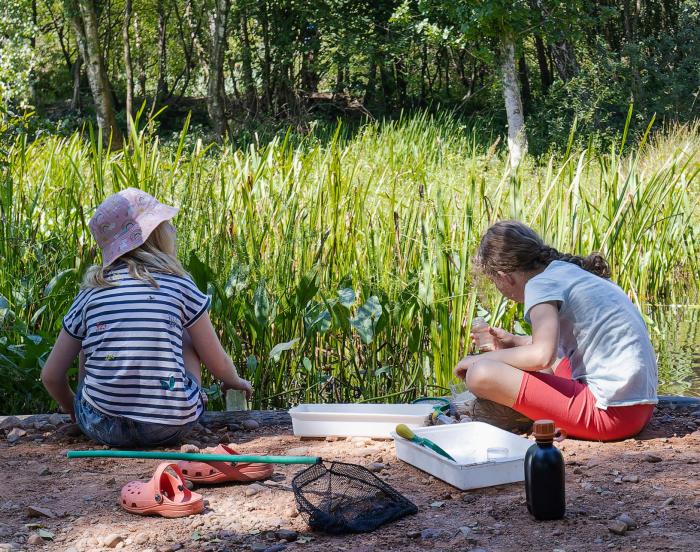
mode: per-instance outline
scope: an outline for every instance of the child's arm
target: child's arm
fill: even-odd
[[[63,328],[41,372],[41,381],[49,393],[58,403],[64,411],[73,417],[74,413],[73,401],[74,395],[68,383],[66,374],[82,347],[81,341],[70,336]]]
[[[487,359],[505,363],[525,371],[539,371],[548,369],[555,360],[559,338],[559,318],[557,306],[553,303],[541,303],[531,308],[530,315],[533,332],[531,343],[509,348],[501,349],[478,355],[468,356],[459,363],[455,369],[455,374],[462,378],[470,366],[479,361]]]
[[[187,328],[195,350],[207,369],[228,388],[241,390],[245,392],[248,399],[252,393],[252,386],[247,380],[240,378],[231,359],[223,349],[209,317],[208,313],[204,313],[193,325]]]

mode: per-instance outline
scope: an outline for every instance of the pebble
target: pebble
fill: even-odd
[[[675,500],[674,497],[668,497],[661,505],[661,507],[666,507],[671,505],[674,504]]]
[[[441,529],[437,528],[426,528],[420,532],[420,538],[425,539],[440,539],[446,537],[445,531]]]
[[[656,455],[647,453],[643,455],[642,456],[642,460],[648,462],[653,463],[657,463],[662,461],[662,458]]]
[[[259,484],[255,483],[253,483],[246,488],[244,492],[245,496],[250,497],[258,494],[266,489],[265,487]]]
[[[14,443],[18,441],[28,433],[26,431],[15,426],[7,435],[7,441],[10,443]]]
[[[109,548],[114,548],[124,540],[122,537],[116,534],[110,534],[103,539],[103,545]]]
[[[27,540],[27,543],[31,545],[39,545],[44,544],[44,540],[37,534],[31,534]]]
[[[608,524],[608,530],[613,533],[619,535],[624,535],[628,528],[627,524],[618,519],[614,520]]]
[[[281,529],[275,532],[276,538],[289,542],[295,541],[299,535],[296,531],[285,529]]]
[[[145,544],[148,540],[149,538],[147,534],[145,533],[140,533],[133,537],[133,543],[139,545]]]
[[[632,529],[637,527],[636,521],[628,514],[624,513],[619,516],[618,516],[617,520],[622,522],[626,524],[628,529]]]
[[[39,476],[46,476],[51,474],[52,473],[48,467],[44,465],[39,467],[37,472]]]
[[[296,507],[292,506],[285,510],[285,517],[291,518],[295,518],[299,516],[299,513]]]
[[[374,463],[370,463],[367,467],[371,472],[376,473],[380,472],[384,470],[386,466],[382,463],[378,462],[372,462]]]
[[[18,417],[13,416],[9,416],[3,420],[0,424],[0,430],[4,430],[8,431],[8,432],[14,428],[21,426],[21,422]]]
[[[64,419],[63,415],[56,413],[54,413],[49,416],[47,420],[49,424],[51,424],[55,426],[59,426],[63,424],[64,423]]]
[[[200,450],[200,448],[190,443],[186,443],[181,446],[180,451],[180,452],[185,453],[198,453]]]
[[[31,505],[27,507],[27,516],[31,518],[42,517],[55,518],[56,516],[51,510],[37,506]]]
[[[251,419],[246,419],[248,420],[244,420],[241,424],[242,428],[246,429],[247,430],[254,430],[259,428],[260,426],[259,422],[255,420]]]

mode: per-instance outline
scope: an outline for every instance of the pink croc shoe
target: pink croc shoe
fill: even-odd
[[[129,512],[142,515],[158,515],[168,518],[183,517],[203,512],[204,507],[203,496],[187,489],[183,475],[175,463],[163,462],[157,468],[152,478],[148,481],[133,481],[124,486],[121,491],[121,506]]]
[[[207,463],[201,462],[179,461],[178,465],[187,480],[200,484],[214,484],[226,482],[250,482],[268,479],[273,474],[273,465],[260,463],[243,463],[213,462]],[[211,454],[228,454],[235,455],[240,454],[227,446],[220,443]]]

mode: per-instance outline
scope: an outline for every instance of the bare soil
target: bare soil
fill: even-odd
[[[402,550],[564,550],[697,550],[700,526],[700,411],[696,407],[658,409],[652,422],[637,438],[614,443],[600,443],[569,440],[560,445],[566,461],[567,513],[563,521],[537,522],[527,513],[523,483],[462,492],[396,459],[393,442],[362,439],[332,441],[295,439],[289,424],[263,425],[257,429],[232,431],[227,427],[201,427],[191,438],[202,448],[229,441],[241,453],[270,454],[307,454],[364,465],[381,462],[385,467],[377,474],[419,506],[419,513],[383,527],[372,533],[332,537],[310,532],[303,517],[298,514],[290,487],[292,477],[304,467],[278,465],[272,478],[253,496],[245,495],[249,485],[234,484],[197,489],[208,500],[204,514],[176,519],[136,516],[123,511],[118,504],[119,491],[129,480],[150,478],[158,460],[66,459],[65,450],[95,448],[87,439],[75,435],[75,426],[38,423],[39,429],[24,427],[27,434],[11,445],[7,439],[10,427],[0,431],[0,541],[0,550],[46,550],[79,551],[108,550],[106,542],[123,551],[195,551],[284,550],[288,552]],[[628,517],[626,530],[615,521],[625,513]],[[44,510],[51,517],[29,512],[30,505]]]

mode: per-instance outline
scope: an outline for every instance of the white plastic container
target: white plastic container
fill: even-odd
[[[302,437],[357,436],[381,438],[390,438],[397,425],[402,423],[414,428],[426,426],[430,415],[433,410],[433,406],[429,404],[304,404],[294,407],[289,410],[292,420],[294,435]]]
[[[459,424],[419,428],[414,430],[415,434],[429,439],[449,453],[457,462],[452,462],[432,450],[404,439],[392,432],[395,441],[397,457],[402,460],[462,490],[485,487],[515,482],[524,481],[524,458],[527,450],[534,442],[479,421]],[[489,460],[487,454],[488,448],[497,449],[498,458]],[[504,447],[508,450],[504,455]]]

